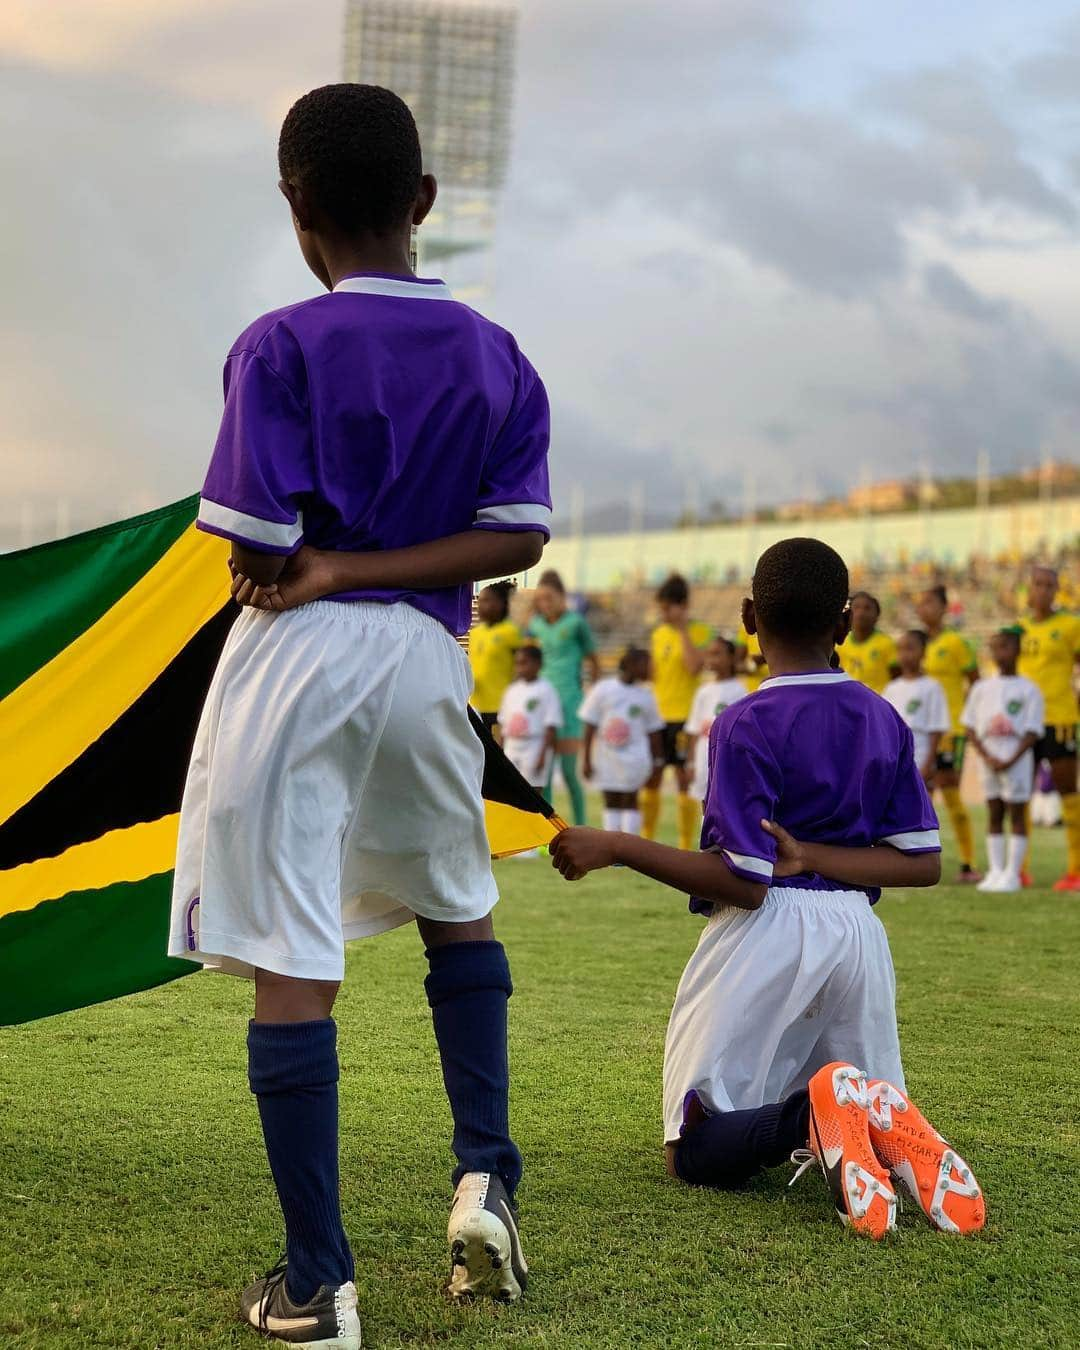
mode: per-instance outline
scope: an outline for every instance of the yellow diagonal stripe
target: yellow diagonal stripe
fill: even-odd
[[[193,525],[107,613],[0,703],[0,824],[12,815],[93,743],[138,697],[230,596],[225,542],[197,531]]]
[[[486,828],[493,858],[505,858],[517,853],[529,851],[550,843],[565,825],[558,817],[546,818],[538,813],[527,812],[495,801],[485,800],[484,804]]]
[[[56,899],[72,891],[97,890],[116,883],[137,881],[172,869],[175,861],[179,815],[173,814],[157,820],[113,831],[95,840],[73,846],[57,857],[30,862],[0,873],[0,916],[31,909],[43,901]]]

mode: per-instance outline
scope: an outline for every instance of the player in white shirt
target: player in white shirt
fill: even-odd
[[[1032,794],[1035,767],[1033,747],[1044,731],[1044,699],[1041,691],[1031,680],[1016,674],[1021,642],[1019,630],[1005,629],[992,636],[989,649],[1000,674],[976,682],[969,691],[961,718],[970,742],[981,758],[983,783],[988,809],[988,875],[977,887],[982,891],[1007,892],[1019,890],[1027,843],[1026,808]],[[1010,815],[1010,834],[1007,860],[1003,830],[1006,805]]]
[[[583,702],[579,715],[584,727],[583,777],[601,790],[604,798],[603,829],[640,834],[642,820],[637,794],[664,759],[663,733],[664,725],[653,692],[645,685],[650,673],[649,652],[630,647],[621,659],[618,676],[606,678],[594,684]]]
[[[711,642],[706,653],[705,668],[710,677],[697,689],[684,730],[689,739],[687,752],[693,764],[694,774],[691,790],[692,795],[703,804],[707,793],[709,734],[713,720],[729,706],[749,693],[745,681],[736,675],[736,648],[734,642],[718,637]]]
[[[936,774],[938,749],[942,736],[951,730],[951,720],[944,688],[938,681],[924,673],[923,663],[927,642],[926,634],[920,630],[912,630],[899,637],[896,647],[901,675],[887,684],[881,694],[898,712],[913,734],[915,762],[924,780],[929,783]]]
[[[497,726],[503,750],[510,760],[532,786],[543,789],[547,781],[547,775],[563,715],[560,701],[552,684],[541,676],[543,658],[539,647],[524,644],[514,654],[515,679],[504,692],[498,713]]]

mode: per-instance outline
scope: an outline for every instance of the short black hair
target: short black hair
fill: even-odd
[[[677,573],[672,573],[658,589],[656,596],[657,601],[661,603],[682,604],[688,603],[689,597],[689,586],[684,577]]]
[[[878,617],[881,613],[881,605],[877,597],[864,590],[854,592],[851,596],[849,600],[863,599],[868,600],[874,607]]]
[[[510,607],[510,598],[516,589],[517,583],[512,580],[504,580],[489,583],[482,588],[485,591],[492,593],[501,604],[504,618],[508,616]]]
[[[945,608],[948,604],[946,587],[941,584],[926,587],[925,593],[933,595],[938,599]]]
[[[716,644],[722,646],[733,658],[736,652],[736,643],[727,637],[721,635],[717,635],[711,640]]]
[[[525,643],[517,648],[517,652],[534,661],[537,666],[543,665],[543,655],[541,647],[533,643]]]
[[[311,202],[330,222],[345,232],[384,234],[404,224],[419,191],[422,177],[421,147],[414,117],[404,101],[389,90],[374,85],[343,83],[318,87],[300,98],[287,113],[280,134],[278,152],[280,178],[301,187]]]
[[[649,657],[649,653],[646,649],[632,645],[630,645],[625,650],[620,659],[619,666],[620,671],[624,673],[637,661],[648,661]]]
[[[918,629],[912,629],[906,631],[903,636],[916,640],[924,651],[928,644],[928,635],[924,630]]]
[[[544,587],[555,590],[558,594],[566,595],[565,586],[559,573],[553,569],[547,569],[540,576],[537,583],[537,587]]]
[[[779,541],[764,552],[758,560],[752,581],[752,593],[756,614],[762,627],[775,636],[795,640],[818,638],[830,633],[840,621],[848,601],[849,576],[845,562],[835,550],[817,539],[796,537]]]

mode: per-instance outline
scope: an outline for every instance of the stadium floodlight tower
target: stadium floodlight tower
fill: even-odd
[[[475,300],[490,291],[496,212],[509,158],[515,46],[518,15],[516,3],[484,3],[480,0],[346,0],[344,78],[351,81],[381,85],[399,94],[415,114],[423,146],[426,170],[437,175],[439,198],[418,239],[422,265],[438,268],[462,299]]]

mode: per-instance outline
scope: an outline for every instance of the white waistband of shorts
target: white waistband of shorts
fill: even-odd
[[[865,890],[817,890],[799,887],[770,886],[762,905],[780,905],[849,906],[856,902],[869,906],[869,897]]]
[[[377,625],[402,629],[412,632],[433,632],[443,634],[452,641],[457,641],[442,622],[404,602],[383,603],[375,601],[336,601],[321,599],[298,606],[295,610],[284,613],[308,613],[317,615],[319,619],[350,624],[360,627]]]

